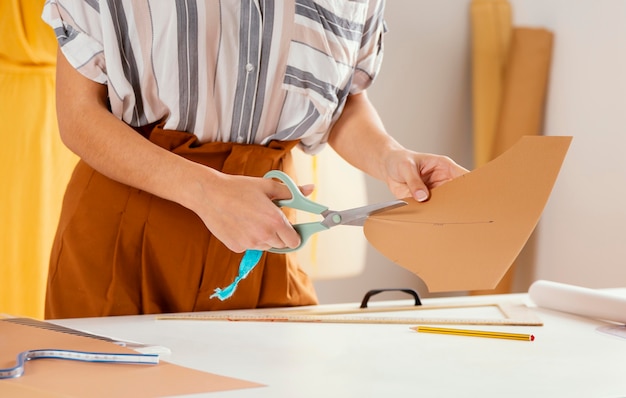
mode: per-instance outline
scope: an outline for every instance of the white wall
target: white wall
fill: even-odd
[[[515,291],[525,291],[533,280],[546,279],[592,287],[626,286],[626,0],[511,0],[515,26],[543,26],[555,32],[555,42],[545,120],[545,135],[573,135],[574,140],[536,231],[519,258],[515,284]],[[387,0],[386,16],[389,31],[386,37],[385,56],[382,73],[369,92],[389,132],[406,146],[418,150],[449,155],[466,167],[472,168],[471,106],[469,12],[470,0]],[[366,290],[387,287],[411,287],[428,296],[420,279],[385,259],[368,245],[364,272],[357,277],[315,282],[322,303],[359,301]],[[367,179],[369,202],[385,200],[391,197],[380,182]]]
[[[626,2],[614,0],[575,1],[555,0],[516,0],[511,2],[514,10],[514,19],[518,25],[541,25],[555,33],[555,42],[544,131],[548,135],[572,135],[574,139],[552,194],[536,232],[533,267],[527,270],[530,279],[546,279],[592,287],[626,286],[626,29]],[[524,283],[518,287],[524,289]]]

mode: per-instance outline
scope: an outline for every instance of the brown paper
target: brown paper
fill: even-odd
[[[550,70],[553,41],[553,33],[543,28],[514,28],[512,38],[503,87],[503,92],[499,118],[497,126],[497,132],[494,137],[492,158],[495,158],[514,145],[522,136],[542,134],[545,104],[547,93]]]
[[[408,198],[409,205],[371,216],[365,223],[364,232],[369,242],[386,257],[420,277],[431,292],[493,289],[513,262],[526,242],[537,223],[550,194],[571,141],[571,137],[526,136],[510,149],[497,158],[471,172],[432,190],[429,201],[420,203]]]
[[[161,361],[156,365],[144,365],[101,363],[94,363],[56,359],[39,359],[26,362],[24,374],[18,378],[0,380],[0,397],[7,397],[108,397],[149,397],[193,394],[256,387],[260,384],[204,372]],[[95,352],[120,353],[137,353],[129,349],[110,342],[0,320],[0,369],[15,367],[17,356],[20,352],[37,349],[60,349]],[[207,361],[215,360],[207,357]]]

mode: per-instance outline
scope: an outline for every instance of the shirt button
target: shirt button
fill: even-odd
[[[254,70],[254,66],[250,63],[246,64],[245,68],[248,73],[253,71]]]

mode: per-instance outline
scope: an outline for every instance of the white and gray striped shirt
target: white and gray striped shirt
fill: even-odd
[[[46,0],[42,18],[54,29],[64,55],[74,67],[89,79],[108,86],[111,109],[116,116],[134,127],[165,120],[165,128],[194,133],[202,143],[215,141],[264,144],[272,140],[300,140],[304,150],[313,153],[321,148],[333,123],[339,117],[348,94],[360,92],[369,86],[380,69],[383,51],[383,35],[386,30],[383,15],[385,0]]]

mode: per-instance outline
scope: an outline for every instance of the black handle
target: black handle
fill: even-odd
[[[412,295],[415,300],[415,306],[421,305],[421,302],[418,293],[411,289],[397,288],[389,288],[385,289],[376,289],[368,291],[365,295],[361,303],[360,308],[367,308],[368,300],[373,296],[380,293],[390,291],[399,291]]]

